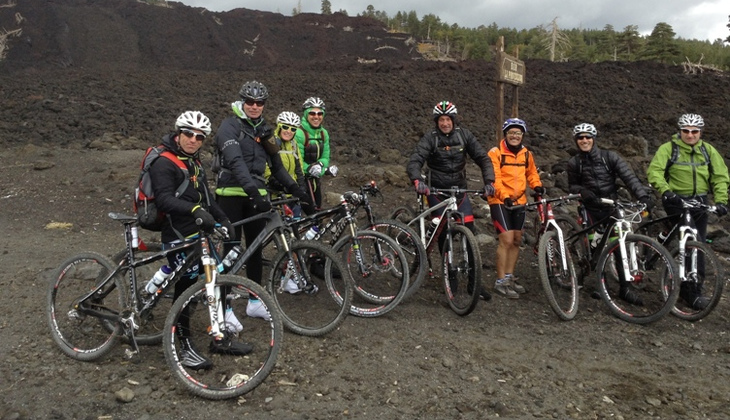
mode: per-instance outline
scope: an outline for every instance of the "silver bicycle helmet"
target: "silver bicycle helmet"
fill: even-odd
[[[323,100],[317,97],[308,97],[310,98],[306,99],[302,106],[304,110],[311,108],[319,108],[323,110],[324,112],[325,108],[325,104]]]
[[[300,127],[301,123],[301,120],[299,116],[293,112],[285,111],[278,115],[277,119],[277,123],[284,124],[295,127]]]
[[[696,127],[700,128],[704,127],[704,121],[702,117],[698,114],[684,114],[678,119],[678,124],[679,128],[690,127]]]
[[[594,125],[589,123],[583,123],[576,125],[573,129],[573,137],[577,136],[582,133],[587,133],[594,137],[597,135],[597,131]]]
[[[177,118],[175,125],[175,129],[179,130],[184,128],[200,130],[207,136],[211,134],[211,124],[209,118],[199,111],[186,111]]]
[[[446,101],[441,101],[434,106],[433,110],[433,114],[435,119],[443,115],[449,116],[453,118],[457,115],[457,110],[456,106],[452,102]]]
[[[261,101],[265,101],[269,95],[268,90],[265,85],[257,81],[251,81],[244,83],[239,92],[242,99],[249,99]]]

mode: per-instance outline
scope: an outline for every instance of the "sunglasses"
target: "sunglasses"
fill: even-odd
[[[259,107],[263,107],[265,105],[265,101],[261,100],[246,99],[244,103],[249,106],[251,106],[255,105]]]
[[[197,133],[191,130],[183,128],[184,129],[180,129],[181,134],[182,134],[189,138],[193,138],[194,136],[195,140],[196,140],[201,142],[205,140],[206,136],[206,135],[201,133]]]
[[[321,116],[325,113],[321,111],[310,111],[308,114],[311,116]]]
[[[281,130],[285,131],[288,130],[292,132],[296,132],[297,131],[297,127],[290,126],[286,125],[281,125]]]
[[[685,134],[697,134],[702,130],[698,129],[681,129],[681,132]]]
[[[594,137],[590,135],[580,135],[575,137],[577,138],[575,139],[580,140],[589,139],[593,139]]]
[[[512,136],[519,136],[519,137],[523,136],[523,132],[521,131],[513,132],[515,131],[511,131],[506,133],[506,134]]]

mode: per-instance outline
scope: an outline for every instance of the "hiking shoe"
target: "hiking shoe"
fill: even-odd
[[[217,340],[213,340],[210,344],[210,351],[213,353],[237,356],[243,356],[253,352],[253,345],[246,343],[232,340],[230,336],[226,335],[223,339]]]
[[[228,308],[225,313],[225,318],[226,330],[233,334],[237,334],[243,330],[243,326],[239,320],[238,320],[233,311],[232,308]]]
[[[297,294],[302,292],[302,291],[297,284],[293,279],[288,279],[285,284],[284,286],[284,290],[289,293],[292,294]]]
[[[255,318],[260,318],[268,321],[271,319],[269,313],[267,309],[261,301],[257,299],[249,299],[246,310],[246,314],[250,317]]]
[[[519,299],[519,294],[511,288],[509,282],[505,281],[501,282],[497,280],[494,286],[494,291],[498,294],[511,299]]]
[[[681,282],[680,291],[680,298],[686,302],[688,306],[695,310],[704,310],[709,304],[709,299],[701,295],[701,287],[696,283],[687,281]]]
[[[620,289],[619,298],[622,300],[630,304],[639,306],[643,306],[643,301],[641,297],[637,293],[632,290],[628,288]]]
[[[482,288],[480,294],[480,298],[486,301],[490,301],[492,297],[491,293],[485,288]]]
[[[196,370],[205,370],[209,369],[214,365],[211,361],[197,352],[194,348],[189,338],[183,338],[181,340],[180,363],[184,366]]]
[[[513,276],[509,276],[510,288],[519,294],[525,294],[526,292],[526,288],[518,283],[519,279],[519,278]]]

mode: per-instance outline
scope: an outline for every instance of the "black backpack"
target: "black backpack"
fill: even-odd
[[[135,191],[133,203],[133,210],[137,217],[139,226],[145,229],[153,231],[160,231],[167,215],[157,209],[151,179],[149,175],[149,168],[158,158],[163,157],[168,159],[175,163],[185,175],[185,179],[175,192],[175,196],[178,197],[183,193],[189,184],[190,180],[188,168],[175,154],[171,152],[163,145],[160,145],[148,148],[143,158],[140,169],[140,173]]]

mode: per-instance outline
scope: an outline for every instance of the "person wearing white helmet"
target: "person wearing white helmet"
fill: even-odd
[[[199,233],[199,229],[212,230],[218,222],[232,234],[234,228],[225,213],[215,201],[207,186],[207,178],[199,157],[200,148],[211,133],[211,124],[209,119],[200,111],[185,111],[175,121],[175,132],[165,135],[162,142],[166,149],[175,156],[163,154],[150,165],[149,174],[158,210],[168,214],[160,233],[164,249],[173,249],[167,256],[169,267],[176,267],[185,257],[174,251],[185,239]],[[181,319],[177,329],[183,349],[181,363],[186,366],[201,369],[209,369],[213,364],[195,349],[189,339],[190,331],[185,319]],[[250,344],[234,340],[234,335],[226,332],[224,338],[211,341],[210,351],[214,353],[233,355],[245,355],[253,350]],[[174,295],[175,299],[199,279],[199,263],[186,272],[174,285]],[[177,191],[187,178],[189,182],[182,192]],[[179,165],[180,161],[187,168],[185,173]],[[199,220],[203,223],[199,227],[195,220]]]
[[[321,209],[322,199],[321,177],[327,173],[333,176],[337,176],[338,168],[334,165],[330,165],[330,138],[328,130],[323,125],[326,113],[325,104],[321,98],[315,97],[308,97],[302,105],[303,111],[300,128],[296,133],[295,139],[302,159],[302,168],[306,178],[306,184],[309,194],[313,199],[316,207]]]
[[[599,148],[596,144],[597,131],[594,125],[589,123],[582,123],[575,126],[572,131],[572,137],[579,151],[568,161],[567,169],[569,192],[573,194],[580,194],[591,224],[608,217],[613,212],[613,207],[601,204],[599,198],[618,199],[618,191],[617,178],[621,179],[626,186],[636,198],[647,206],[647,211],[651,210],[653,203],[648,186],[642,183],[626,161],[616,152]],[[643,303],[640,296],[632,291],[628,283],[624,281],[621,285],[619,296],[622,300],[632,304],[639,305]]]
[[[305,179],[302,168],[300,153],[296,144],[293,140],[301,125],[300,118],[295,112],[285,111],[278,115],[277,120],[277,125],[274,131],[274,136],[279,147],[279,155],[284,166],[291,177],[298,183],[301,188],[305,188]],[[268,188],[280,194],[284,194],[285,188],[274,178],[270,176],[271,172],[268,165],[265,172],[265,177],[267,181]],[[297,218],[301,216],[301,206],[297,205],[292,208],[293,212],[293,216]]]
[[[728,187],[730,183],[728,169],[722,156],[715,147],[701,138],[705,127],[704,119],[698,114],[688,113],[680,116],[678,120],[679,132],[673,135],[670,140],[659,147],[647,169],[647,177],[652,186],[661,194],[663,206],[668,215],[675,216],[671,223],[676,224],[683,210],[683,199],[696,199],[710,205],[709,193],[716,206],[716,213],[721,216],[728,214]],[[710,302],[702,293],[702,283],[682,282],[680,289],[680,298],[688,305],[696,310],[703,310]],[[699,241],[704,242],[706,237],[708,218],[706,211],[699,209],[691,211],[691,215],[698,230]]]

